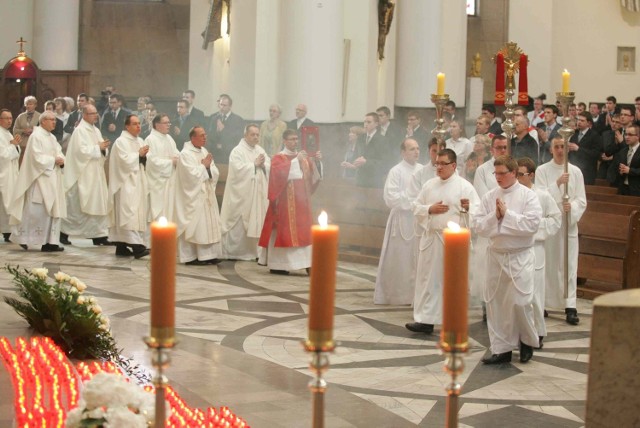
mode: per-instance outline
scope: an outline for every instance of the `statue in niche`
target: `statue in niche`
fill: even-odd
[[[470,73],[471,78],[472,77],[481,77],[482,61],[480,55],[480,53],[476,53],[472,61],[472,65]]]
[[[378,0],[378,24],[379,28],[378,43],[378,52],[379,60],[384,60],[384,51],[386,39],[391,27],[395,5],[395,3],[391,0]]]
[[[227,34],[230,34],[230,18],[231,0],[212,0],[207,21],[207,25],[205,29],[201,34],[203,41],[202,49],[206,50],[209,44],[210,43],[215,41],[223,36],[221,23],[223,18],[226,19],[227,29]],[[226,16],[222,15],[226,8]]]

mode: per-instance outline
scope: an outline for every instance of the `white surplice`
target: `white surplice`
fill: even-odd
[[[108,186],[104,167],[107,151],[103,154],[100,148],[103,138],[99,129],[89,122],[82,120],[73,132],[68,142],[63,181],[66,195],[67,213],[67,218],[62,221],[61,230],[68,235],[79,235],[85,238],[99,238],[107,236],[109,223],[108,216]]]
[[[440,324],[442,319],[443,267],[443,243],[442,232],[450,220],[464,227],[469,227],[469,217],[473,218],[478,209],[480,201],[475,190],[471,184],[456,173],[451,176],[446,180],[436,177],[428,181],[423,187],[419,195],[413,203],[413,211],[418,224],[420,237],[418,251],[415,292],[413,303],[414,308],[413,313],[415,322],[429,324]],[[429,207],[440,201],[449,206],[449,210],[442,214],[429,214]],[[469,199],[469,214],[462,213],[461,199]]]
[[[436,166],[429,161],[426,165],[419,165],[414,172],[410,181],[407,191],[408,196],[415,199],[417,197],[425,183],[436,176]]]
[[[374,304],[407,305],[412,303],[415,289],[416,249],[416,235],[414,227],[414,218],[412,210],[412,201],[415,199],[408,196],[409,183],[412,181],[414,172],[423,166],[416,164],[412,165],[403,160],[389,171],[385,184],[383,196],[386,204],[391,210],[387,223],[379,263],[375,287],[374,298]]]
[[[20,149],[19,145],[14,145],[9,142],[15,137],[6,129],[0,126],[0,233],[10,233],[11,229],[9,223],[9,218],[8,211],[12,193],[18,178],[19,170],[19,163]]]
[[[258,256],[258,243],[269,202],[268,197],[268,181],[270,165],[270,160],[264,149],[259,145],[251,146],[243,138],[231,152],[229,159],[228,173],[221,210],[222,240],[223,257],[228,259],[249,260],[255,260]],[[261,153],[265,158],[264,168],[256,168],[255,161]]]
[[[29,140],[9,207],[10,221],[12,227],[12,242],[32,246],[50,244],[59,245],[60,221],[67,215],[61,168],[55,164],[56,157],[64,158],[61,148],[54,135],[37,125],[34,130]]]
[[[165,215],[165,204],[168,203],[167,198],[170,192],[169,187],[173,182],[171,179],[175,169],[173,160],[180,155],[175,142],[171,136],[153,129],[150,134],[145,140],[145,144],[149,145],[149,151],[147,154],[147,160],[145,168],[147,177],[147,182],[149,193],[149,207],[152,220],[156,220],[160,217]]]
[[[450,138],[445,141],[446,148],[451,149],[456,153],[457,161],[456,160],[457,167],[457,171],[460,176],[465,177],[464,172],[465,162],[468,157],[473,151],[474,145],[468,138],[461,137],[456,140]]]
[[[538,334],[534,323],[533,306],[535,257],[533,248],[534,236],[538,229],[543,213],[536,193],[517,182],[507,189],[497,188],[490,191],[483,197],[479,215],[473,218],[473,224],[477,233],[489,239],[484,296],[487,312],[487,322],[492,354],[509,352],[518,347],[520,341],[530,346],[538,348],[539,344]],[[506,205],[507,209],[503,218],[498,220],[496,216],[496,201],[499,197]]]
[[[170,199],[172,203],[167,206],[167,217],[178,225],[178,253],[180,262],[184,263],[195,260],[205,261],[222,257],[220,242],[221,238],[219,210],[215,192],[219,172],[213,161],[208,171],[201,161],[209,154],[205,148],[197,148],[190,142],[185,142],[177,163],[175,173],[175,182]]]
[[[148,219],[147,199],[148,195],[146,175],[144,170],[144,166],[140,163],[139,150],[143,147],[144,143],[142,139],[134,136],[125,130],[114,143],[109,160],[109,188],[108,208],[111,224],[108,237],[111,242],[120,242],[132,245],[144,245]]]
[[[545,245],[546,265],[546,288],[545,301],[547,307],[559,309],[564,308],[576,308],[577,280],[578,257],[579,253],[578,240],[578,222],[586,210],[587,204],[583,175],[580,169],[569,163],[569,182],[568,193],[571,206],[568,231],[569,241],[569,281],[568,298],[564,300],[564,241],[565,227],[564,222],[559,232],[548,238]],[[536,186],[547,190],[556,202],[564,219],[564,213],[562,209],[562,197],[564,193],[564,185],[558,186],[557,179],[564,173],[564,165],[558,165],[552,160],[537,168],[536,173]]]

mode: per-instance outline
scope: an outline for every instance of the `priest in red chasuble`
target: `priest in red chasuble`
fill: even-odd
[[[321,178],[321,153],[317,151],[314,158],[308,156],[304,150],[297,152],[298,136],[294,130],[286,130],[283,134],[284,150],[272,157],[268,191],[269,204],[258,246],[266,248],[260,255],[259,264],[268,266],[272,274],[288,274],[290,270],[307,269],[311,267],[311,231],[312,219],[310,197],[317,187]]]

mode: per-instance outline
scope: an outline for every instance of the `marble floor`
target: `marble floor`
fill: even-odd
[[[255,263],[225,261],[216,266],[177,266],[177,329],[180,338],[168,374],[172,384],[193,407],[228,406],[255,427],[310,427],[311,402],[307,386],[310,375],[307,356],[299,343],[305,337],[309,279],[303,271],[276,277]],[[330,358],[331,366],[325,377],[329,384],[326,400],[326,426],[331,427],[403,427],[443,425],[445,410],[445,385],[448,381],[437,345],[438,336],[410,333],[403,325],[412,319],[410,307],[378,306],[372,304],[376,267],[352,263],[339,263],[336,303],[335,336],[339,346]],[[459,421],[461,427],[582,427],[584,422],[591,309],[591,301],[579,300],[580,325],[568,326],[561,311],[551,311],[547,323],[549,333],[544,346],[529,363],[521,364],[515,352],[513,363],[487,367],[480,362],[490,343],[479,305],[470,309],[470,351],[465,358]],[[0,244],[2,262],[31,268],[45,266],[51,275],[60,270],[84,280],[112,322],[112,331],[125,355],[149,368],[149,356],[141,339],[148,331],[149,307],[149,260],[114,257],[114,247],[94,247],[89,240],[74,239],[63,253],[42,253],[37,250],[24,251],[14,244]],[[9,337],[30,334],[25,322],[3,303],[0,312],[0,335]],[[0,365],[0,426],[10,426],[12,406],[4,370]],[[14,294],[7,272],[0,272],[0,297]]]

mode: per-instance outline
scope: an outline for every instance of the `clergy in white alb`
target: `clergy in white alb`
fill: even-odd
[[[479,204],[479,199],[475,190],[469,182],[457,174],[456,154],[451,148],[439,151],[436,164],[438,177],[429,180],[424,186],[413,204],[413,210],[418,226],[419,241],[415,290],[413,304],[413,314],[414,322],[405,325],[409,331],[431,333],[435,324],[441,324],[442,320],[443,266],[443,241],[442,232],[450,221],[469,228],[469,218],[474,216]]]
[[[468,156],[473,152],[474,144],[468,139],[462,136],[462,127],[456,120],[449,123],[449,132],[452,137],[445,141],[446,148],[452,149],[456,153],[457,159],[457,171],[460,176],[464,177],[464,167]]]
[[[147,182],[149,193],[149,201],[150,217],[152,221],[157,220],[161,217],[166,216],[165,209],[165,205],[168,201],[169,188],[172,184],[171,178],[175,170],[175,166],[179,157],[179,152],[175,142],[169,133],[171,124],[168,114],[159,114],[154,117],[152,124],[153,128],[145,140],[145,144],[149,146],[149,150],[145,167],[147,178]]]
[[[99,116],[94,105],[86,104],[82,110],[82,119],[74,130],[68,143],[63,178],[64,187],[66,195],[67,217],[62,221],[61,230],[64,235],[77,235],[93,240],[94,245],[109,245],[107,238],[109,225],[108,212],[108,187],[104,166],[110,142],[102,137],[101,131],[95,125]]]
[[[439,148],[437,139],[433,138],[429,143],[428,150],[429,148],[429,159],[426,164],[417,166],[408,185],[407,193],[410,198],[414,199],[417,197],[425,183],[431,179],[437,176],[437,169],[436,165],[437,155]]]
[[[556,202],[562,213],[568,212],[569,222],[568,234],[569,246],[569,265],[568,298],[564,300],[564,245],[565,227],[564,218],[562,227],[558,233],[548,239],[545,247],[546,251],[546,288],[545,301],[547,307],[560,309],[564,307],[567,323],[574,325],[579,323],[576,305],[578,257],[579,253],[578,240],[578,223],[586,209],[587,203],[583,175],[580,169],[572,164],[568,164],[568,173],[564,174],[564,142],[560,136],[552,140],[551,146],[552,160],[539,167],[536,172],[536,186],[547,190]],[[569,201],[565,206],[562,200],[565,186],[568,182],[568,191]]]
[[[189,133],[190,141],[185,143],[176,165],[174,194],[171,198],[173,202],[171,208],[167,210],[168,218],[177,224],[178,232],[178,254],[180,262],[190,265],[199,265],[216,264],[222,256],[221,246],[220,242],[221,238],[219,210],[215,192],[219,172],[213,161],[213,156],[206,150],[206,132],[201,126],[195,126]]]
[[[17,181],[19,170],[20,143],[21,137],[12,135],[10,131],[13,119],[11,111],[7,109],[1,109],[0,112],[0,231],[3,235],[5,242],[10,242],[11,228],[9,222],[8,210],[11,199],[11,195]]]
[[[116,244],[116,256],[132,256],[139,258],[149,255],[149,251],[144,244],[146,231],[149,220],[147,183],[144,165],[149,148],[139,136],[141,130],[140,119],[135,115],[128,115],[125,121],[125,129],[113,145],[109,161],[109,191],[108,208],[110,220],[109,240]]]
[[[63,185],[63,180],[61,168],[64,164],[65,159],[60,146],[52,132],[55,128],[56,122],[55,114],[49,111],[40,115],[40,126],[35,127],[30,137],[9,206],[10,223],[12,227],[12,241],[19,244],[26,250],[29,246],[41,246],[41,251],[64,251],[63,247],[59,246],[60,225],[61,221],[66,215],[66,206]]]
[[[223,257],[228,259],[243,260],[256,260],[258,256],[258,243],[269,202],[268,197],[268,181],[270,166],[270,160],[265,151],[259,144],[260,138],[258,125],[252,124],[245,128],[244,137],[231,152],[229,160],[228,173],[221,210],[222,240]]]
[[[416,237],[412,207],[413,198],[408,195],[409,185],[417,168],[422,167],[418,162],[420,152],[418,143],[413,138],[407,138],[402,144],[401,154],[402,161],[390,169],[385,182],[383,194],[385,203],[391,210],[387,221],[375,285],[374,298],[374,304],[408,305],[413,302],[415,286],[416,252]]]
[[[545,296],[545,244],[548,238],[557,234],[560,229],[562,222],[562,215],[556,203],[548,192],[540,187],[534,186],[533,182],[535,178],[536,165],[532,159],[528,158],[521,158],[517,160],[518,164],[518,181],[523,185],[535,191],[542,209],[542,218],[537,232],[534,237],[535,241],[534,247],[535,261],[533,306],[534,314],[534,321],[540,341],[541,347],[543,339],[547,334],[546,324],[544,318]]]
[[[498,186],[494,172],[494,162],[497,157],[508,153],[508,142],[505,136],[501,135],[496,135],[492,137],[492,144],[490,150],[492,157],[487,161],[478,167],[474,176],[474,180],[473,184],[480,198],[483,198],[488,191],[498,187]]]
[[[498,156],[494,162],[495,174],[499,186],[483,196],[479,215],[473,218],[473,224],[477,233],[489,239],[484,292],[487,314],[487,323],[491,347],[491,356],[482,360],[486,364],[496,364],[511,361],[512,350],[520,347],[520,362],[527,362],[533,356],[533,348],[539,347],[539,340],[534,321],[532,302],[534,291],[534,236],[538,229],[542,214],[542,210],[535,192],[518,183],[516,176],[518,169],[516,161],[508,156]]]

